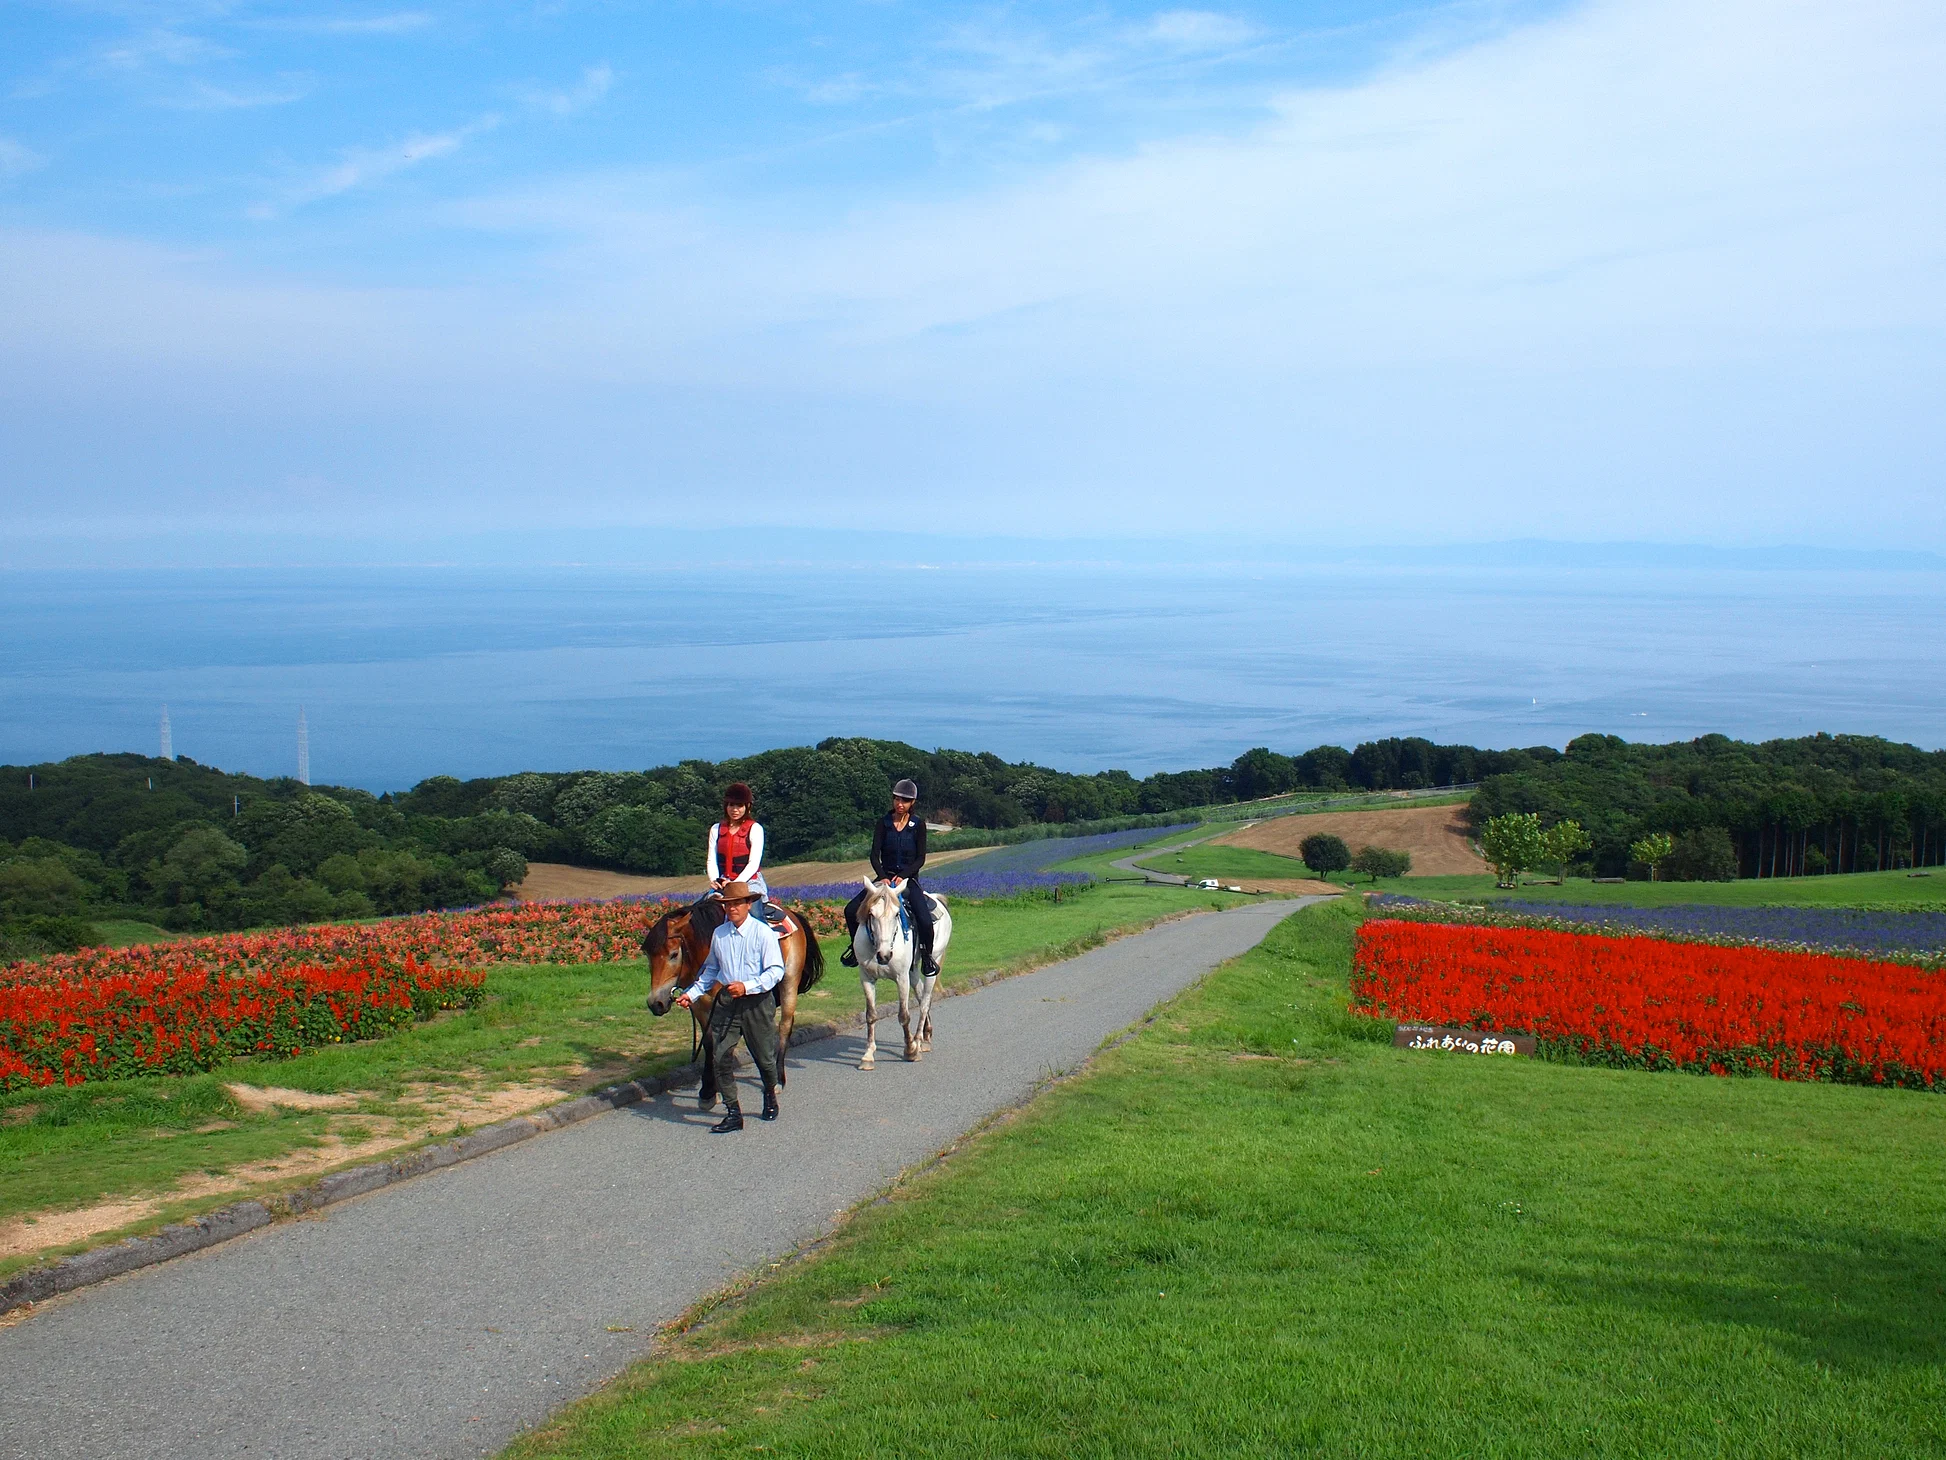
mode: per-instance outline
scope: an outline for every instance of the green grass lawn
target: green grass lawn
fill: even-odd
[[[118,948],[141,944],[168,943],[190,935],[174,932],[152,923],[130,919],[98,919],[91,922],[102,937],[103,945]]]
[[[0,1220],[76,1207],[106,1198],[162,1192],[199,1172],[215,1175],[363,1133],[381,1133],[394,1122],[427,1124],[427,1085],[488,1089],[522,1081],[555,1085],[562,1094],[679,1065],[689,1058],[691,1034],[686,1015],[657,1020],[645,1010],[645,966],[631,962],[580,966],[500,965],[487,973],[488,999],[475,1010],[448,1014],[381,1040],[331,1047],[289,1061],[237,1061],[209,1075],[110,1082],[0,1096]],[[976,974],[1031,966],[1079,951],[1115,933],[1185,910],[1237,901],[1174,888],[1094,887],[1057,903],[1031,900],[959,905],[944,974],[947,985]],[[800,1002],[800,1023],[850,1018],[863,1007],[858,975],[837,963],[841,939],[827,939],[827,976]],[[230,1095],[226,1081],[325,1094],[359,1092],[357,1106],[341,1112],[248,1111]],[[176,1201],[128,1230],[138,1230],[237,1199],[234,1193]],[[0,1274],[29,1260],[0,1258]],[[442,1137],[454,1128],[448,1120],[429,1132]],[[896,991],[882,983],[881,1004]]]
[[[733,1300],[705,1308],[667,1350],[510,1449],[521,1460],[726,1454],[1114,1456],[1132,1455],[1901,1457],[1946,1454],[1946,1101],[1912,1092],[1653,1074],[1395,1050],[1342,1011],[1356,902],[1347,899],[1296,914],[1259,947],[1168,1007],[1146,1031],[853,1219],[828,1245]]]
[[[1227,881],[1243,879],[1315,879],[1316,875],[1298,859],[1249,848],[1205,844],[1144,858],[1137,864],[1157,871],[1196,879],[1211,878]],[[1337,880],[1344,881],[1344,873]]]

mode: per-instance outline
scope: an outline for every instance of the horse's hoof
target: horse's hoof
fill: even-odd
[[[858,1067],[861,1071],[868,1071],[875,1068],[875,1060],[868,1057],[861,1060]]]

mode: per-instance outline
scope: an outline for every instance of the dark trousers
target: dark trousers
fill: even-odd
[[[709,1030],[715,1057],[718,1088],[729,1112],[740,1110],[735,1074],[736,1046],[739,1036],[745,1041],[767,1093],[777,1087],[777,1028],[773,993],[767,991],[732,999],[727,993],[720,993],[710,1011]]]
[[[934,933],[933,915],[930,902],[917,877],[904,880],[903,897],[913,930],[916,950],[922,962],[930,958]],[[856,932],[865,891],[861,889],[845,907],[847,942]]]

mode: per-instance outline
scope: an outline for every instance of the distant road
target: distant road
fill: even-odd
[[[0,1333],[0,1455],[10,1460],[408,1460],[486,1455],[642,1355],[659,1325],[731,1280],[828,1231],[836,1217],[986,1118],[1026,1098],[1049,1073],[1073,1070],[1107,1037],[1257,941],[1307,899],[1257,904],[1172,922],[1040,970],[938,1004],[936,1048],[917,1066],[899,1060],[897,1021],[875,1072],[855,1069],[863,1040],[849,1033],[794,1053],[783,1119],[714,1137],[691,1096],[661,1097],[52,1302]]]

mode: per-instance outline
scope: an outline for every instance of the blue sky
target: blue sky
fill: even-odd
[[[100,561],[169,544],[224,560],[237,536],[426,543],[544,526],[652,548],[656,530],[721,522],[1073,539],[1228,534],[1275,542],[1548,538],[1945,548],[1946,8],[1930,1],[1248,6],[1244,7],[791,5],[290,6],[11,2],[0,57],[0,486],[9,502],[1,561]]]

